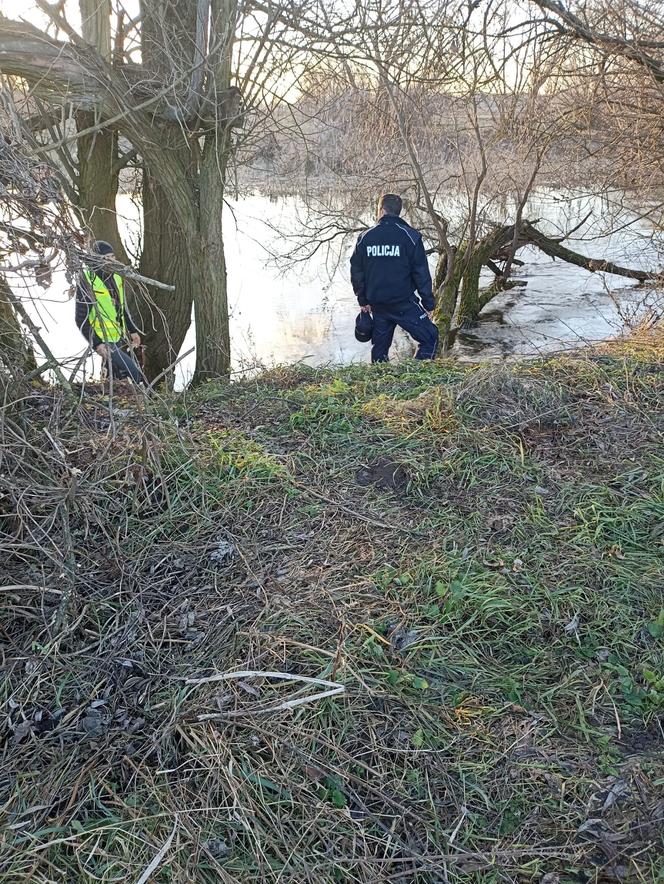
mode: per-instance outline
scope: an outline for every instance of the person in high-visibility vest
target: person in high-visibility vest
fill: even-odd
[[[93,243],[91,251],[100,258],[92,261],[87,269],[83,270],[77,284],[75,321],[81,332],[95,352],[105,359],[115,378],[129,378],[138,383],[145,381],[141,370],[133,355],[133,351],[141,345],[141,338],[128,310],[125,299],[124,280],[120,275],[109,270],[105,262],[115,259],[113,248],[107,241],[99,240]]]

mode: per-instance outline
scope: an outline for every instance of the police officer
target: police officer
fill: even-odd
[[[107,269],[107,262],[114,259],[113,247],[107,241],[99,240],[93,243],[91,251],[97,256],[82,273],[77,284],[75,321],[83,335],[97,354],[109,364],[114,376],[120,379],[129,377],[138,384],[144,380],[140,367],[131,353],[124,350],[121,345],[127,344],[132,351],[141,345],[140,336],[126,306],[123,277]]]
[[[402,199],[396,194],[385,194],[380,198],[378,206],[378,224],[360,235],[350,261],[352,286],[362,311],[373,313],[372,362],[387,362],[396,326],[403,328],[418,344],[415,359],[431,359],[435,357],[438,343],[438,331],[430,316],[435,306],[432,291],[432,282],[421,234],[401,219]]]

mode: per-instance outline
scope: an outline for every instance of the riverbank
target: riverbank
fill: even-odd
[[[224,219],[229,287],[228,296],[233,357],[232,370],[238,374],[255,373],[275,365],[305,362],[313,367],[368,362],[369,348],[353,337],[357,305],[348,277],[349,242],[328,254],[321,248],[310,261],[282,260],[280,273],[268,259],[268,255],[283,255],[316,226],[305,222],[308,207],[304,198],[270,198],[257,194],[230,204]],[[635,285],[629,280],[583,269],[548,257],[536,249],[526,249],[521,256],[527,263],[514,271],[520,282],[528,283],[497,295],[482,312],[478,323],[458,332],[452,352],[453,357],[472,362],[539,356],[593,345],[664,313],[664,295],[660,289]],[[68,283],[63,272],[55,272],[52,286],[33,303],[28,297],[23,304],[40,328],[49,349],[62,364],[68,377],[78,367],[78,381],[100,374],[100,360],[96,357],[85,358],[85,343],[74,323]],[[541,219],[550,232],[572,228],[591,212],[600,219],[609,211],[603,202],[587,195],[541,189],[534,192],[528,207],[528,217]],[[647,246],[652,232],[648,227],[632,227],[609,239],[597,237],[599,230],[590,231],[588,243],[572,241],[570,248],[646,270],[660,265],[656,246]],[[118,200],[118,215],[127,246],[140,235],[139,206],[125,195]],[[177,386],[182,389],[192,378],[195,365],[195,323],[191,324],[180,352],[184,357],[176,369]],[[412,342],[398,329],[392,356],[412,355]],[[454,217],[453,202],[444,206],[450,217]],[[562,209],[572,201],[571,215]],[[48,315],[39,305],[48,304]]]
[[[285,368],[230,386],[214,384],[147,407],[121,395],[112,413],[101,396],[83,396],[75,406],[37,387],[4,413],[4,458],[0,480],[3,672],[0,881],[69,881],[533,881],[538,882],[655,881],[661,868],[664,765],[662,410],[664,348],[660,336],[570,357],[484,368],[451,362],[331,369]]]

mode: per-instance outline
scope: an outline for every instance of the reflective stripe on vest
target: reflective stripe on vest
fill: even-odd
[[[85,274],[93,292],[94,302],[90,309],[88,317],[91,326],[98,338],[105,343],[116,343],[126,336],[124,301],[124,289],[122,277],[117,274],[112,274],[117,290],[120,309],[120,314],[118,318],[118,311],[113,296],[101,278],[86,269]]]

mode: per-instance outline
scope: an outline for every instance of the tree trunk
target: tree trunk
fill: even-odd
[[[591,272],[605,272],[643,282],[661,279],[663,275],[661,271],[644,271],[636,269],[626,268],[603,259],[594,259],[575,252],[562,245],[560,241],[548,237],[540,231],[530,221],[523,221],[523,234],[526,241],[535,245],[546,254],[583,268]]]
[[[201,158],[199,188],[200,244],[201,251],[200,277],[197,281],[195,296],[196,343],[197,350],[196,367],[193,383],[199,383],[215,377],[229,376],[231,363],[227,282],[223,235],[223,211],[226,173],[232,147],[231,122],[225,104],[230,87],[232,47],[236,24],[237,7],[235,0],[211,0],[211,33],[218,42],[211,55],[213,89],[208,98],[214,109],[215,128],[206,136]]]
[[[23,333],[21,326],[12,306],[9,296],[9,286],[4,276],[0,275],[0,366],[3,372],[6,371],[20,375],[36,369],[36,361],[32,350]]]
[[[119,174],[117,166],[118,150],[118,139],[117,132],[105,129],[92,134],[80,136],[77,143],[78,157],[78,204],[84,220],[94,239],[107,240],[113,247],[118,260],[126,264],[128,260],[119,232],[116,208],[116,200],[119,184]],[[93,112],[79,110],[76,114],[76,125],[79,132],[94,126],[98,119]]]
[[[462,278],[461,292],[458,315],[459,325],[470,325],[476,322],[482,307],[490,300],[479,289],[479,284],[481,269],[506,246],[512,242],[514,235],[514,224],[497,227],[476,243],[470,255],[464,256]],[[498,286],[493,285],[489,289],[494,297],[500,290]]]
[[[186,236],[170,204],[167,192],[150,173],[148,167],[144,165],[142,191],[144,225],[142,255],[139,269],[142,274],[175,286],[175,293],[149,287],[134,290],[134,302],[144,337],[145,349],[145,370],[148,378],[153,379],[174,362],[178,355],[191,323],[192,305],[194,290],[191,260]],[[191,161],[183,154],[182,163]]]
[[[450,332],[459,294],[459,290],[464,263],[464,246],[454,250],[452,273],[448,274],[448,259],[445,253],[440,255],[434,276],[434,288],[436,305],[434,320],[439,330],[441,344],[440,351],[444,355],[450,347]]]
[[[140,273],[175,286],[175,293],[149,287],[135,290],[133,298],[144,336],[145,349],[145,373],[152,380],[175,362],[191,324],[193,298],[197,293],[195,270],[199,270],[202,259],[198,234],[198,218],[187,216],[187,223],[173,207],[171,181],[167,185],[148,162],[144,162],[142,184],[143,224],[143,246],[140,267]],[[194,38],[197,24],[197,4],[188,0],[152,0],[142,3],[143,23],[141,34],[143,64],[151,74],[165,82],[171,81],[194,64],[202,49]],[[178,162],[184,186],[194,195],[198,189],[198,144],[196,138],[187,139],[185,129],[176,122],[171,125],[160,125],[160,142]],[[172,383],[173,377],[167,377],[166,381]]]
[[[480,275],[483,262],[483,251],[479,242],[466,260],[461,283],[461,296],[459,304],[458,323],[460,327],[469,326],[476,322],[481,308],[480,304],[479,285]]]
[[[79,137],[77,143],[78,169],[78,207],[93,238],[106,240],[112,245],[119,260],[123,263],[129,263],[122,243],[117,222],[116,201],[119,185],[118,148],[118,132],[110,129],[102,129]],[[110,0],[79,0],[83,40],[96,50],[106,63],[111,61]],[[78,110],[75,115],[77,132],[93,128],[99,121],[99,116],[92,111]]]
[[[111,0],[79,0],[79,9],[81,17],[81,32],[84,40],[96,49],[106,62],[111,62],[111,29],[110,25],[111,7]]]
[[[207,138],[201,162],[200,185],[200,250],[199,277],[196,282],[195,309],[196,335],[196,368],[193,383],[201,383],[214,377],[227,376],[230,372],[230,342],[226,267],[223,237],[223,227],[224,181],[230,146],[230,131],[222,129]]]

